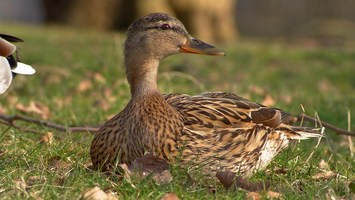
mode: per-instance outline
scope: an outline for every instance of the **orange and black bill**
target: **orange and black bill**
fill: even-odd
[[[180,52],[183,53],[199,54],[208,55],[224,56],[226,55],[225,51],[222,50],[215,47],[200,40],[190,37],[189,38],[184,45],[180,45]]]
[[[23,42],[23,40],[19,38],[9,35],[4,34],[0,34],[0,56],[6,57],[11,55],[12,54],[16,51],[16,46],[9,42]]]

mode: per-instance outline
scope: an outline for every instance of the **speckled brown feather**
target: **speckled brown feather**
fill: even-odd
[[[130,26],[125,44],[125,62],[127,78],[131,88],[132,97],[124,110],[103,125],[95,136],[90,149],[90,154],[94,167],[103,170],[111,170],[115,163],[124,163],[128,164],[147,153],[151,153],[172,163],[177,159],[183,164],[190,166],[199,166],[204,172],[213,173],[219,170],[228,170],[248,177],[256,170],[265,168],[276,154],[287,146],[292,139],[306,139],[310,137],[320,137],[318,130],[302,127],[295,127],[285,124],[284,120],[288,118],[288,114],[278,109],[266,107],[230,93],[215,92],[192,96],[181,94],[162,95],[157,88],[156,79],[159,61],[167,56],[178,53],[181,46],[191,39],[181,22],[167,14],[155,13],[139,19]],[[159,28],[164,23],[168,23],[171,28],[167,30]],[[209,53],[219,51],[209,51]]]

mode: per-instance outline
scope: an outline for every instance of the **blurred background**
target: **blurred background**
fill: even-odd
[[[187,27],[190,32],[198,37],[211,42],[228,42],[236,39],[240,36],[271,37],[280,37],[290,40],[296,40],[300,38],[311,38],[313,43],[324,45],[346,45],[347,41],[355,39],[355,0],[344,0],[340,2],[332,0],[275,0],[271,1],[255,0],[179,0],[99,0],[1,0],[0,5],[0,21],[39,24],[55,24],[103,30],[125,30],[132,21],[140,16],[154,11],[166,12],[178,17]]]
[[[125,32],[130,23],[141,16],[153,12],[165,12],[175,16],[182,21],[193,36],[222,48],[227,52],[227,57],[203,57],[191,55],[175,56],[163,61],[158,82],[160,90],[165,93],[182,93],[195,94],[207,91],[221,91],[232,92],[268,106],[276,106],[294,113],[301,113],[300,103],[311,116],[316,110],[324,120],[346,128],[346,115],[348,110],[355,114],[355,0],[336,1],[332,0],[274,0],[270,1],[258,0],[93,0],[0,0],[0,32],[17,36],[24,39],[26,43],[18,43],[22,60],[38,69],[36,76],[27,77],[19,76],[8,91],[0,100],[0,105],[7,105],[6,111],[11,113],[19,102],[26,106],[32,101],[48,106],[50,110],[62,110],[50,118],[54,120],[68,119],[68,123],[89,124],[100,122],[122,109],[130,97],[129,88],[126,81],[122,58],[122,48],[125,37]],[[99,105],[100,109],[90,109]]]
[[[162,62],[159,69],[158,86],[162,93],[185,93],[193,95],[209,91],[219,91],[230,92],[267,106],[277,107],[296,115],[303,113],[320,119],[342,129],[355,130],[355,0],[161,0],[0,0],[0,32],[22,38],[25,42],[17,43],[21,61],[34,67],[37,71],[34,76],[16,76],[11,86],[0,98],[0,114],[10,115],[18,114],[55,122],[62,125],[75,126],[102,124],[123,109],[131,97],[123,63],[123,46],[127,27],[134,20],[150,12],[166,12],[180,19],[192,35],[225,50],[228,55],[219,57],[190,55],[172,56]],[[122,185],[114,186],[112,180],[98,177],[84,168],[90,161],[88,150],[93,135],[85,133],[81,134],[61,133],[44,127],[18,122],[17,125],[36,130],[44,134],[30,134],[26,131],[11,129],[0,122],[0,200],[8,194],[25,193],[20,196],[9,196],[9,199],[23,199],[29,197],[36,199],[70,199],[95,185],[105,188],[118,188]],[[306,199],[314,196],[321,199],[355,199],[350,196],[349,181],[354,181],[355,170],[353,141],[326,129],[326,136],[317,147],[316,140],[305,141],[283,152],[264,175],[256,177],[255,181],[268,181],[288,199]],[[128,182],[114,192],[139,191],[130,198],[144,198],[139,194],[149,194],[151,199],[165,191],[175,187],[171,184],[160,188],[154,183],[155,190],[150,191],[149,182],[144,181],[135,188]],[[314,179],[312,175],[319,172],[317,167],[321,162],[328,163],[332,171],[331,178]],[[216,190],[212,194],[210,189],[193,184],[184,196],[196,195],[193,191],[205,191],[216,198],[226,190]],[[186,186],[186,180],[180,178],[173,184],[183,182],[176,190]],[[42,142],[53,131],[53,142]],[[297,125],[318,126],[302,122]]]

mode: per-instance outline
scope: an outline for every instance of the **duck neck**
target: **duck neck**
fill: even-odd
[[[159,59],[144,59],[144,56],[142,56],[138,59],[131,59],[129,58],[125,59],[126,73],[128,81],[130,85],[132,99],[134,97],[145,95],[149,93],[155,92],[159,92],[157,85],[157,75],[159,63]]]

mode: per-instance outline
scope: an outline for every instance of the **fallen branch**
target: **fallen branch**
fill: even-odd
[[[298,118],[297,116],[297,120],[300,121],[303,119],[305,121],[307,121],[313,123],[319,123],[321,126],[331,130],[340,135],[345,135],[355,137],[355,132],[353,131],[348,131],[334,126],[326,122],[324,122],[309,116],[304,114],[301,114]]]
[[[93,126],[86,126],[70,127],[57,124],[53,122],[37,119],[32,118],[20,115],[16,115],[8,116],[1,114],[0,113],[0,118],[3,122],[3,124],[5,124],[21,130],[32,132],[39,132],[35,130],[22,127],[15,124],[16,121],[22,121],[34,124],[51,128],[56,130],[70,133],[75,132],[88,132],[93,133],[97,132],[100,126],[101,125]]]
[[[2,123],[9,126],[13,127],[17,129],[29,132],[37,133],[40,131],[19,126],[18,126],[14,123],[17,121],[22,121],[34,124],[51,128],[56,130],[70,133],[79,132],[86,132],[93,133],[97,132],[99,128],[102,125],[87,126],[83,126],[71,127],[65,126],[48,121],[37,119],[32,118],[20,115],[15,115],[9,116],[1,114],[0,115],[0,120],[2,120]],[[318,123],[322,126],[331,130],[340,135],[345,135],[355,137],[355,132],[353,131],[348,131],[334,126],[328,123],[319,120],[304,114],[302,114],[296,118],[299,121],[304,120],[313,123]]]

